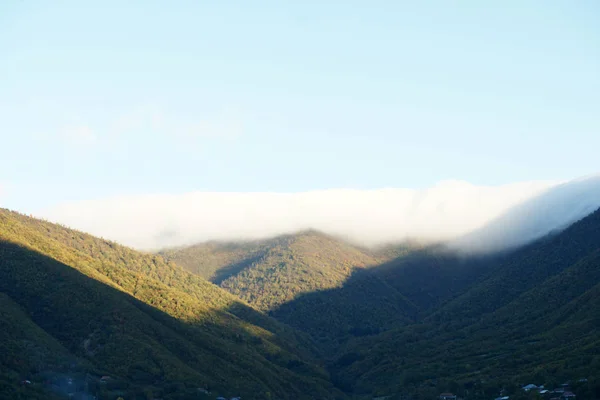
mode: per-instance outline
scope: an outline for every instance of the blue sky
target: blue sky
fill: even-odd
[[[133,194],[184,193],[192,191],[295,192],[333,188],[429,187],[442,180],[459,179],[481,186],[533,180],[562,180],[600,171],[600,5],[595,1],[368,1],[62,1],[8,0],[0,3],[0,205],[26,211],[64,202]]]

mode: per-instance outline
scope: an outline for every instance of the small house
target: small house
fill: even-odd
[[[522,387],[522,391],[523,390],[527,392],[531,391],[532,390],[536,390],[540,388],[534,384],[529,384],[527,385]]]
[[[561,399],[564,400],[574,400],[576,399],[576,395],[573,393],[569,391],[566,391],[562,394]]]

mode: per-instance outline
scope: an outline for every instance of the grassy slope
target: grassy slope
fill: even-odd
[[[244,393],[248,399],[268,392],[282,398],[295,398],[335,392],[326,381],[327,375],[311,361],[307,340],[292,330],[257,312],[222,290],[201,278],[188,273],[159,256],[140,253],[94,237],[0,209],[0,291],[11,298],[47,336],[56,339],[72,356],[89,360],[97,371],[117,375],[130,382],[160,387],[167,382],[183,382],[190,385],[208,385],[232,394]]]

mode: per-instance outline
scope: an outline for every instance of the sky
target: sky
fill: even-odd
[[[508,185],[520,182],[558,182],[598,172],[600,140],[600,4],[595,1],[380,1],[145,1],[7,0],[0,3],[0,206],[33,213],[72,203],[132,196],[185,195],[192,193],[300,193],[333,189],[374,190],[385,188],[425,189],[456,180],[483,187]]]

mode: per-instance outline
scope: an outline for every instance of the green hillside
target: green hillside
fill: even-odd
[[[11,328],[3,331],[3,342],[8,346],[1,359],[3,390],[23,390],[18,382],[27,378],[32,381],[27,390],[62,387],[53,381],[66,374],[79,381],[81,374],[88,373],[96,378],[86,378],[102,398],[113,398],[119,393],[152,395],[165,398],[180,398],[186,393],[197,398],[199,388],[210,388],[212,395],[241,395],[245,398],[306,398],[342,396],[329,384],[327,373],[313,361],[314,349],[307,338],[254,310],[228,293],[156,255],[139,253],[111,242],[5,210],[0,210],[0,298],[4,305],[1,323]],[[99,375],[111,375],[111,385],[98,386]],[[27,330],[29,338],[20,337],[19,332]],[[23,351],[24,345],[31,353]]]
[[[262,241],[220,242],[213,241],[180,248],[164,250],[159,253],[166,259],[172,260],[189,271],[217,284],[230,277],[236,274],[251,264],[253,260],[259,258],[271,247],[286,243],[285,237]]]
[[[596,389],[600,393],[600,210],[555,236],[546,238],[522,249],[501,260],[488,260],[487,272],[467,288],[465,292],[415,324],[392,330],[379,335],[355,340],[345,348],[341,359],[348,360],[336,373],[338,381],[348,389],[358,393],[396,394],[409,393],[424,398],[450,390],[474,398],[489,398],[505,386],[510,387],[533,382],[555,385],[560,381],[588,379],[587,387],[580,390],[589,397]]]
[[[559,233],[502,256],[467,258],[439,247],[411,244],[368,250],[313,230],[262,241],[231,243],[209,243],[165,251],[160,255],[141,253],[82,233],[6,211],[0,211],[0,351],[0,390],[11,398],[45,398],[47,390],[66,395],[71,388],[66,380],[74,379],[76,385],[109,400],[120,394],[133,398],[194,398],[241,395],[246,398],[330,398],[388,396],[395,398],[429,399],[449,390],[469,399],[491,400],[503,390],[517,400],[526,400],[520,386],[531,382],[553,386],[571,380],[580,400],[593,399],[600,395],[600,210]],[[111,375],[110,385],[98,382],[101,375]],[[199,387],[211,389],[210,396],[198,391]]]
[[[0,293],[0,367],[0,398],[23,399],[42,399],[53,398],[42,388],[20,383],[31,374],[32,370],[57,370],[74,359],[67,349],[62,346],[56,339],[49,335],[32,321],[27,313],[8,297],[5,293]]]
[[[411,246],[389,246],[375,250],[365,249],[316,231],[306,231],[292,235],[287,235],[268,240],[237,243],[208,243],[162,252],[165,257],[200,275],[209,277],[223,288],[279,320],[308,333],[327,349],[335,348],[352,337],[373,334],[400,324],[411,322],[417,309],[391,286],[370,271],[371,267],[410,251]]]
[[[494,269],[498,262],[503,259],[503,255],[488,256],[466,257],[447,249],[441,245],[433,245],[413,250],[401,257],[395,258],[372,269],[376,275],[404,296],[417,308],[420,315],[425,316],[448,301],[461,294],[479,279]]]
[[[261,310],[268,311],[292,300],[300,294],[338,287],[352,274],[355,269],[373,265],[379,262],[377,258],[356,247],[319,232],[309,231],[297,234],[282,236],[269,240],[235,243],[207,243],[162,253],[167,259],[172,260],[189,270],[207,278]]]
[[[272,316],[309,334],[322,345],[329,370],[337,386],[358,396],[414,396],[418,398],[433,398],[443,391],[453,391],[470,398],[487,399],[497,397],[503,387],[519,397],[518,385],[533,382],[555,385],[559,381],[589,378],[588,387],[579,387],[577,391],[589,397],[598,385],[600,325],[598,310],[600,287],[600,212],[596,212],[559,234],[551,236],[511,253],[492,256],[467,257],[448,250],[443,246],[412,245],[376,251],[359,248],[320,233],[310,232],[260,242],[199,245],[170,252],[169,256],[186,262],[188,269],[198,268],[197,260],[203,258],[222,287],[266,311]]]
[[[339,287],[345,282],[356,269],[376,264],[378,260],[355,247],[320,233],[310,231],[275,240],[260,256],[244,269],[222,281],[221,286],[261,310],[266,311],[272,310],[283,304],[291,301],[301,294]]]

